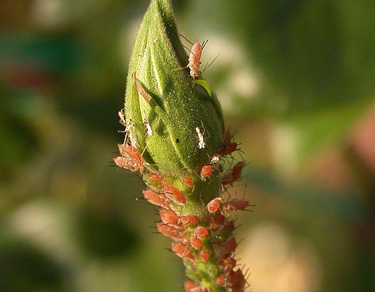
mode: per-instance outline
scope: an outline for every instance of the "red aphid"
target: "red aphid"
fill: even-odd
[[[231,289],[231,291],[236,292],[243,292],[246,285],[246,280],[241,270],[239,269],[237,270],[232,272],[228,274],[227,279],[227,287]]]
[[[182,216],[181,219],[182,224],[186,225],[191,226],[195,225],[199,223],[199,218],[193,215],[184,215],[186,216]]]
[[[202,245],[202,244],[201,240],[196,237],[192,237],[194,238],[191,238],[190,243],[192,246],[194,248],[198,250],[201,249]]]
[[[235,225],[233,220],[231,220],[229,221],[222,226],[222,230],[224,231],[231,232],[235,230]]]
[[[152,181],[161,181],[163,178],[163,176],[159,174],[153,173],[152,172],[149,176],[149,179]]]
[[[142,191],[144,198],[149,202],[157,206],[161,207],[166,208],[169,206],[170,206],[170,202],[168,198],[167,198],[163,195],[156,192],[149,188],[143,191]]]
[[[178,241],[180,240],[182,235],[181,230],[173,226],[165,224],[161,222],[158,222],[157,224],[157,228],[160,233],[167,237],[169,237],[176,241]]]
[[[201,172],[201,177],[205,178],[207,177],[211,177],[213,172],[213,169],[211,165],[206,165],[202,167]]]
[[[228,202],[222,204],[222,208],[224,212],[240,211],[245,210],[248,205],[249,205],[248,201],[241,199],[233,199]]]
[[[223,286],[225,282],[225,280],[224,276],[219,276],[216,280],[216,284],[220,286]]]
[[[129,158],[121,156],[117,156],[119,157],[115,157],[113,160],[116,165],[121,168],[127,169],[131,171],[136,172],[140,170],[140,169],[136,164],[135,166],[134,162],[129,159]]]
[[[237,246],[237,244],[234,238],[230,238],[222,244],[222,247],[221,252],[223,256],[226,256],[234,252]]]
[[[226,173],[222,176],[221,181],[222,185],[226,185],[231,184],[231,185],[235,182],[240,180],[243,167],[244,167],[245,163],[241,161],[236,164],[231,171]]]
[[[222,225],[225,220],[225,216],[221,214],[217,214],[213,219],[213,223],[212,221],[210,228],[213,230],[214,230],[218,229],[221,225],[222,227]]]
[[[130,145],[126,144],[117,144],[119,151],[122,156],[130,158],[135,164],[140,166],[142,165],[142,161],[141,156],[137,151],[135,148]]]
[[[189,57],[189,62],[187,66],[190,70],[190,74],[194,80],[198,75],[199,73],[198,71],[200,66],[200,62],[201,54],[203,49],[202,45],[198,42],[196,42],[191,49],[191,51]]]
[[[194,232],[195,236],[199,238],[203,238],[207,237],[208,233],[208,231],[205,227],[201,226],[197,226],[199,227],[195,228]]]
[[[210,255],[208,251],[206,250],[201,250],[199,254],[199,256],[200,260],[204,263],[207,263],[210,257]]]
[[[191,187],[195,186],[194,185],[194,183],[192,179],[190,178],[192,177],[186,176],[185,176],[183,180],[183,183],[188,186]]]
[[[207,205],[206,207],[209,213],[215,213],[220,207],[220,202],[219,198],[214,198],[216,199],[211,200]]]
[[[233,271],[234,268],[236,267],[237,263],[235,259],[229,256],[222,260],[222,271],[226,274],[228,274]]]
[[[185,292],[191,292],[192,289],[198,287],[194,282],[190,281],[189,282],[188,280],[184,282],[184,286]]]
[[[194,256],[189,250],[187,247],[181,244],[177,243],[172,243],[172,250],[175,254],[183,259],[188,259],[186,260],[194,261]]]
[[[177,189],[177,188],[170,185],[166,185],[163,190],[164,190],[166,196],[170,199],[176,202],[178,202],[182,204],[186,204],[186,201],[184,193]]]
[[[161,219],[164,224],[177,225],[179,220],[179,219],[178,215],[174,212],[170,210],[162,209],[160,209],[160,213]]]
[[[218,152],[219,155],[223,156],[228,155],[232,153],[236,150],[237,150],[237,143],[233,142],[231,142],[232,138],[232,136],[229,130],[227,130],[225,134],[223,143]]]

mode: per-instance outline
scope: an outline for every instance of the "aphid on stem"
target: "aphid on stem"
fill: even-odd
[[[201,226],[198,226],[194,231],[195,236],[199,238],[203,238],[207,237],[208,233],[208,231],[205,227]]]
[[[185,292],[191,292],[193,288],[196,288],[197,286],[194,282],[187,280],[186,282],[185,280],[184,286]]]
[[[186,176],[185,176],[183,180],[183,183],[189,187],[193,187],[194,185],[194,183],[192,179],[190,178],[192,177]]]
[[[182,240],[181,239],[182,234],[181,230],[173,226],[165,224],[161,222],[158,222],[157,224],[157,228],[159,232],[163,235],[167,237],[169,237],[176,241]]]
[[[201,250],[199,254],[199,256],[200,260],[204,263],[207,263],[210,257],[210,255],[208,251],[206,250]]]
[[[233,183],[240,180],[243,167],[245,166],[245,163],[243,161],[239,161],[241,162],[236,163],[230,172],[224,174],[221,179],[221,182],[223,186],[228,185],[228,184],[233,185]]]
[[[220,202],[221,198],[216,198],[212,200],[207,204],[207,206],[206,207],[209,213],[215,213],[220,207]]]
[[[161,219],[163,223],[173,225],[177,225],[179,221],[179,218],[176,213],[170,210],[162,209],[160,209],[160,213]]]
[[[172,243],[172,250],[175,254],[181,258],[186,259],[192,261],[194,261],[195,257],[194,256],[189,250],[187,247],[181,244],[177,243]]]
[[[142,191],[144,198],[150,203],[160,207],[167,208],[170,206],[170,202],[169,199],[164,196],[163,195],[156,192],[149,188],[147,189]]]
[[[207,43],[209,41],[208,40],[203,42],[202,45],[198,42],[194,43],[194,44],[188,40],[183,36],[180,34],[183,38],[193,45],[190,51],[190,54],[188,60],[188,64],[185,66],[181,68],[173,69],[176,70],[180,70],[188,68],[190,69],[190,75],[194,80],[199,74],[199,68],[201,63],[200,60],[202,51]]]
[[[177,188],[170,185],[166,185],[163,190],[164,190],[166,196],[170,199],[176,202],[178,202],[184,205],[186,204],[186,201],[184,193],[177,189]]]
[[[211,177],[213,172],[213,169],[211,165],[206,165],[202,167],[201,172],[201,174],[200,172],[202,178]]]
[[[224,212],[228,212],[239,211],[245,210],[248,205],[249,207],[249,205],[248,201],[241,199],[233,199],[221,205]]]
[[[198,250],[201,249],[202,245],[202,244],[201,240],[196,237],[192,237],[190,241],[190,243],[192,246],[194,248]]]
[[[181,223],[185,225],[191,226],[195,225],[199,223],[199,218],[193,215],[186,215],[182,217],[181,218]]]

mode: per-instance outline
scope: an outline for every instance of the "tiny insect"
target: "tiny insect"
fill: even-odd
[[[178,256],[183,259],[188,259],[186,260],[194,261],[194,256],[189,250],[187,247],[181,244],[177,243],[172,243],[172,251]]]
[[[201,171],[200,175],[201,173],[201,177],[205,178],[207,177],[211,177],[212,175],[213,169],[211,165],[206,165],[202,167]]]
[[[233,183],[240,180],[243,167],[244,167],[245,163],[241,161],[241,162],[236,163],[232,170],[229,172],[223,175],[221,179],[221,182],[223,186],[228,185],[228,184],[233,185]]]
[[[225,280],[224,276],[220,275],[222,276],[219,276],[216,280],[216,284],[220,286],[223,286],[225,282]]]
[[[161,219],[164,224],[177,225],[179,221],[179,218],[176,213],[170,210],[162,209],[160,209],[160,213]]]
[[[189,187],[193,187],[194,185],[194,183],[192,179],[190,178],[192,177],[186,176],[185,176],[183,180],[183,183]]]
[[[225,134],[223,143],[218,152],[219,155],[223,156],[228,155],[232,153],[236,150],[237,150],[237,146],[238,144],[234,142],[232,142],[232,136],[230,132],[230,130],[227,130]]]
[[[185,292],[191,292],[192,289],[197,287],[197,286],[194,282],[190,281],[188,281],[188,280],[184,282],[184,286]]]
[[[230,254],[234,252],[237,246],[237,244],[234,238],[229,238],[228,240],[223,243],[222,248],[222,255],[225,256]]]
[[[231,288],[231,291],[244,291],[246,284],[247,283],[245,278],[241,270],[239,269],[237,270],[232,272],[228,274],[227,279],[227,285],[230,290]]]
[[[157,224],[157,228],[160,233],[165,236],[177,241],[181,239],[181,230],[173,226],[165,224],[161,222],[158,222]]]
[[[208,251],[206,250],[201,250],[199,254],[199,256],[200,260],[204,263],[207,263],[210,257],[210,255]]]
[[[181,216],[181,220],[182,224],[186,225],[191,226],[195,225],[199,223],[199,218],[193,215],[186,215],[182,217]]]
[[[124,159],[119,160],[117,156],[115,159],[116,159],[115,163],[117,164],[116,161],[120,163],[124,166],[119,166],[128,169],[132,171],[137,171],[141,170],[142,172],[142,160],[141,156],[131,145],[125,144],[118,144],[117,146],[122,157],[126,158]]]
[[[204,137],[202,133],[201,132],[199,127],[197,127],[195,128],[198,136],[198,142],[199,140],[198,147],[200,149],[201,149],[205,148],[205,144],[206,145],[204,141]]]
[[[140,168],[136,165],[135,165],[133,161],[126,157],[120,156],[113,158],[114,163],[119,167],[122,168],[130,170],[130,171],[135,172],[139,171]]]
[[[212,200],[207,204],[207,206],[206,207],[209,213],[215,213],[220,207],[220,198],[216,198]]]
[[[192,246],[194,248],[198,250],[201,249],[202,245],[202,244],[201,240],[196,237],[192,237],[190,241],[190,243]]]
[[[221,214],[217,214],[213,219],[213,221],[211,223],[210,228],[213,230],[215,230],[219,228],[223,224],[225,220],[225,216]]]
[[[152,181],[161,181],[163,178],[163,176],[155,173],[151,173],[148,178]]]
[[[194,231],[195,236],[199,238],[203,238],[207,237],[208,233],[208,231],[205,227],[201,226],[198,226]]]
[[[221,205],[224,212],[228,212],[239,211],[245,210],[248,205],[249,207],[249,205],[248,201],[241,199],[233,199]]]
[[[186,199],[184,193],[177,189],[177,188],[170,185],[166,185],[163,190],[164,190],[166,196],[170,199],[176,202],[178,202],[184,205],[186,204]]]
[[[203,50],[208,41],[204,41],[201,46],[200,42],[193,43],[195,44],[192,43],[184,37],[189,43],[193,44],[192,49],[191,47],[190,54],[188,60],[188,64],[184,67],[176,69],[174,70],[181,70],[187,68],[191,69],[190,70],[190,75],[194,80],[199,74],[199,69],[201,62],[200,62],[202,50]]]
[[[225,274],[228,274],[236,267],[237,263],[235,259],[229,256],[222,260],[222,269]]]
[[[143,191],[142,191],[144,198],[149,202],[154,205],[161,207],[166,208],[170,206],[170,201],[164,196],[163,195],[156,192],[151,189],[147,189]]]
[[[223,225],[221,230],[224,231],[231,232],[235,230],[235,225],[233,220],[228,221],[226,224]]]

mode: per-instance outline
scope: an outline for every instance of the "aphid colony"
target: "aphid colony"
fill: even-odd
[[[113,159],[118,167],[140,172],[148,186],[143,192],[143,197],[152,204],[159,207],[161,222],[157,222],[157,228],[160,233],[172,239],[171,251],[184,260],[185,265],[196,271],[201,264],[217,265],[217,272],[214,283],[217,287],[223,287],[223,291],[238,292],[243,292],[247,283],[241,269],[237,268],[237,264],[234,255],[237,245],[232,233],[235,228],[234,221],[230,219],[231,212],[246,210],[249,205],[247,200],[234,198],[226,200],[220,196],[212,199],[205,206],[205,211],[198,215],[189,214],[180,212],[181,208],[186,205],[195,188],[195,184],[210,178],[214,175],[219,175],[221,179],[221,185],[224,187],[240,180],[244,162],[238,162],[228,171],[224,173],[213,163],[202,167],[199,175],[184,175],[178,187],[169,182],[165,176],[160,173],[148,171],[142,164],[142,155],[129,144],[119,144],[118,148],[121,155]],[[231,154],[237,150],[237,144],[233,142],[231,134],[228,130],[225,135],[224,142],[216,156],[220,158]],[[197,292],[201,291],[211,292],[215,288],[200,285],[199,281],[193,281],[187,280],[185,284],[185,292]]]
[[[224,172],[220,164],[221,160],[239,150],[229,130],[225,132],[223,142],[214,156],[208,157],[205,165],[200,165],[195,171],[183,169],[178,173],[161,172],[157,166],[152,167],[145,161],[143,151],[137,151],[137,146],[130,130],[131,126],[125,117],[124,112],[120,111],[120,123],[124,125],[126,137],[123,144],[118,144],[120,156],[114,158],[114,162],[118,167],[140,173],[148,187],[143,192],[143,197],[152,204],[160,208],[161,221],[156,224],[159,232],[172,240],[171,249],[177,256],[183,259],[190,280],[186,281],[184,287],[186,292],[243,292],[247,283],[242,270],[238,268],[234,255],[237,246],[237,242],[232,234],[236,226],[231,218],[231,212],[246,210],[249,205],[245,199],[227,198],[220,194],[220,189],[224,192],[236,182],[240,181],[242,170],[245,164],[241,161],[235,164],[231,169]],[[194,79],[199,75],[200,57],[205,44],[195,43],[191,50],[188,64],[183,68],[190,68],[190,76]],[[136,78],[136,73],[132,73],[133,88],[148,105],[154,104],[153,98]],[[196,149],[203,149],[207,148],[204,133],[199,127],[194,127],[198,137]],[[154,132],[150,121],[144,121],[145,135],[152,136]],[[213,194],[202,194],[211,183],[216,186]],[[167,121],[168,117],[159,109],[157,109],[162,118]]]

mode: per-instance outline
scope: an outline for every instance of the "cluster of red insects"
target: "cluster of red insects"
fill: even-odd
[[[125,144],[118,145],[121,156],[114,158],[115,165],[135,172],[139,172],[143,175],[148,187],[143,193],[144,198],[153,205],[160,207],[161,222],[156,223],[159,232],[173,240],[171,248],[173,252],[184,260],[185,264],[190,266],[194,271],[200,263],[206,264],[211,262],[218,268],[214,285],[231,292],[243,292],[247,283],[241,269],[236,268],[237,264],[234,255],[237,243],[233,236],[233,231],[235,227],[234,221],[229,218],[230,212],[245,210],[249,205],[247,201],[242,199],[226,199],[217,196],[206,204],[204,213],[197,216],[180,212],[182,206],[187,204],[186,198],[194,192],[194,175],[187,175],[182,178],[183,191],[170,184],[162,174],[149,171],[142,163],[142,156],[131,145]],[[241,173],[245,162],[237,162],[230,171],[223,172],[222,167],[216,167],[213,161],[218,162],[221,158],[238,150],[237,143],[233,142],[229,129],[225,134],[224,141],[218,152],[211,161],[212,163],[201,168],[199,179],[203,181],[213,176],[216,170],[220,174],[221,184],[223,189],[241,179]],[[185,281],[185,292],[212,292],[211,287],[204,287],[193,281]]]

